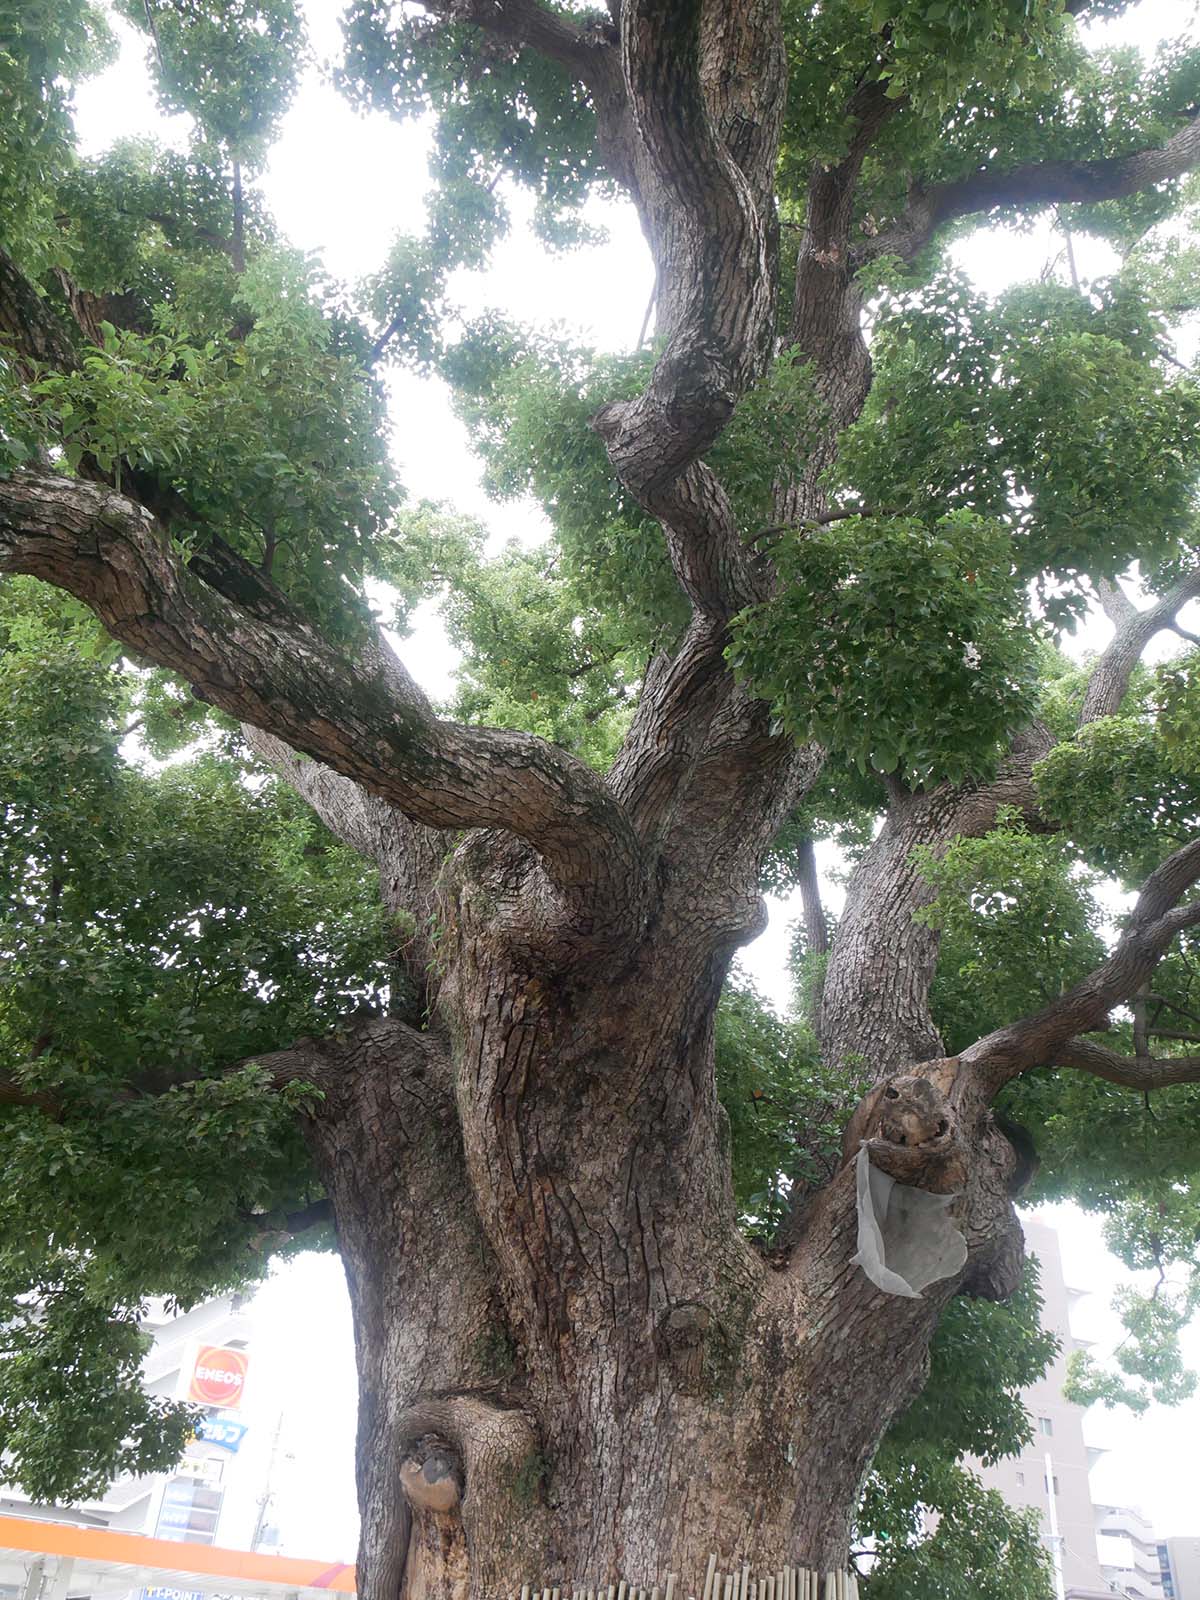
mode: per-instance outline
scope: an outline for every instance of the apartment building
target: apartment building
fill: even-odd
[[[1043,1538],[1055,1562],[1060,1600],[1111,1600],[1113,1591],[1098,1558],[1095,1518],[1088,1473],[1098,1454],[1085,1444],[1082,1425],[1083,1409],[1063,1398],[1067,1357],[1083,1343],[1073,1337],[1070,1326],[1070,1305],[1084,1293],[1066,1285],[1057,1235],[1050,1226],[1023,1218],[1028,1250],[1037,1257],[1040,1267],[1044,1325],[1060,1339],[1061,1351],[1044,1375],[1023,1396],[1035,1429],[1032,1444],[1018,1458],[1008,1458],[990,1468],[976,1467],[985,1484],[1000,1491],[1010,1504],[1035,1511],[1041,1523]]]
[[[1173,1537],[1159,1542],[1158,1551],[1162,1592],[1166,1600],[1200,1600],[1200,1537]]]
[[[1104,1452],[1087,1446],[1083,1433],[1083,1410],[1063,1398],[1067,1359],[1072,1351],[1087,1345],[1074,1337],[1070,1324],[1071,1305],[1085,1293],[1066,1285],[1057,1235],[1051,1227],[1023,1218],[1028,1250],[1039,1259],[1044,1325],[1060,1339],[1061,1353],[1042,1378],[1022,1395],[1035,1429],[1033,1444],[1017,1459],[1008,1459],[991,1468],[975,1467],[984,1482],[1000,1491],[1011,1504],[1037,1512],[1045,1541],[1055,1561],[1059,1600],[1111,1600],[1114,1594],[1133,1600],[1200,1600],[1200,1537],[1159,1539],[1143,1513],[1137,1508],[1092,1503],[1088,1471]]]
[[[1133,1508],[1096,1505],[1096,1535],[1102,1573],[1111,1590],[1134,1600],[1164,1600],[1159,1542],[1152,1528],[1140,1511]]]

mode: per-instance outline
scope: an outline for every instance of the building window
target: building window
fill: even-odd
[[[1058,1496],[1059,1490],[1059,1481],[1056,1474],[1053,1478],[1053,1493]],[[1050,1480],[1044,1476],[1043,1482],[1045,1491],[1050,1493]]]
[[[1052,1419],[1048,1417],[1042,1416],[1038,1419],[1040,1432],[1047,1437],[1053,1435],[1053,1426]]]
[[[1016,1482],[1018,1487],[1024,1487],[1025,1483],[1025,1477],[1023,1472],[1019,1471],[1016,1474]]]

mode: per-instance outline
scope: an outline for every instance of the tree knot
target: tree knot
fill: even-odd
[[[692,1392],[699,1382],[703,1367],[704,1355],[712,1314],[708,1307],[698,1302],[685,1302],[673,1306],[659,1321],[656,1338],[660,1357],[671,1369],[678,1387],[685,1392]]]
[[[407,1444],[400,1470],[400,1480],[405,1494],[411,1503],[423,1509],[443,1513],[453,1510],[461,1499],[464,1482],[462,1463],[457,1451],[438,1435],[426,1435]]]
[[[945,1140],[951,1132],[952,1116],[945,1098],[927,1078],[909,1075],[890,1078],[884,1087],[880,1103],[879,1136],[890,1143],[909,1148],[918,1148],[934,1145]]]

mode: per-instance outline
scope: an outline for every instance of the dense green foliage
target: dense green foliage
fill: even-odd
[[[192,707],[169,680],[115,660],[89,613],[33,580],[10,580],[0,590],[0,1061],[47,1104],[0,1109],[0,1337],[13,1358],[0,1360],[0,1419],[9,1463],[29,1492],[49,1500],[93,1491],[126,1464],[165,1465],[186,1438],[186,1411],[146,1398],[137,1381],[143,1350],[135,1320],[150,1293],[190,1303],[260,1273],[264,1239],[283,1212],[310,1199],[314,1187],[294,1118],[304,1087],[277,1094],[251,1065],[231,1073],[227,1065],[316,1031],[387,992],[389,936],[371,875],[356,856],[334,843],[288,790],[250,777],[220,738],[155,770],[121,757],[123,735],[134,728],[162,755],[196,734]]]
[[[305,31],[301,15],[289,0],[189,0],[185,7],[167,0],[118,0],[118,10],[137,26],[150,30],[158,70],[155,79],[160,104],[166,112],[189,114],[203,134],[232,159],[260,164],[278,129],[278,122],[294,94],[305,51]]]
[[[610,193],[587,94],[535,51],[481,48],[473,31],[374,0],[350,6],[341,84],[360,108],[434,119],[428,215],[361,284],[344,289],[279,239],[256,181],[305,61],[303,15],[293,0],[123,0],[164,109],[192,118],[186,150],[130,141],[88,160],[73,151],[72,88],[112,52],[102,9],[77,0],[0,1],[0,239],[78,349],[72,369],[29,371],[0,348],[0,474],[39,458],[135,484],[191,558],[216,533],[335,638],[352,643],[386,591],[392,619],[437,594],[463,661],[452,708],[459,717],[542,733],[602,769],[612,760],[652,651],[672,647],[687,616],[656,526],[615,481],[589,419],[601,403],[639,391],[655,352],[597,352],[561,333],[454,315],[452,273],[483,266],[510,223],[511,184],[529,191],[545,245],[562,250],[589,234],[588,197]],[[830,750],[821,783],[776,841],[763,887],[790,889],[804,839],[833,836],[852,859],[866,848],[891,786],[978,781],[1034,713],[1060,741],[1036,775],[1046,832],[1004,813],[991,833],[921,860],[942,942],[933,1003],[949,1050],[1045,1002],[1094,966],[1114,928],[1108,879],[1129,891],[1199,820],[1200,682],[1190,655],[1137,677],[1122,713],[1074,733],[1083,676],[1054,646],[1103,578],[1129,567],[1160,588],[1193,566],[1200,390],[1170,343],[1200,294],[1196,182],[1175,182],[1101,206],[1063,208],[1058,224],[1111,241],[1121,258],[1104,280],[1026,283],[992,300],[960,276],[941,237],[908,267],[885,257],[870,270],[875,389],[827,484],[838,520],[769,532],[774,486],[802,463],[820,416],[808,373],[785,348],[710,453],[744,532],[771,554],[784,581],[776,601],[738,619],[730,660],[791,731]],[[294,1116],[306,1090],[274,1094],[248,1060],[389,996],[396,934],[379,910],[371,874],[250,762],[236,735],[165,676],[128,661],[82,610],[29,581],[0,589],[0,1074],[27,1103],[0,1101],[0,1425],[6,1472],[46,1499],[90,1492],[118,1470],[169,1461],[189,1418],[141,1395],[137,1311],[151,1293],[189,1302],[260,1272],[280,1216],[314,1195]],[[845,154],[848,96],[867,74],[902,106],[872,148],[854,204],[868,238],[900,210],[909,187],[1041,159],[1120,155],[1169,138],[1200,93],[1200,48],[1181,38],[1147,61],[1130,50],[1092,52],[1058,0],[836,0],[817,6],[787,2],[791,79],[778,181],[789,261],[812,165]],[[862,1504],[859,1530],[879,1542],[872,1596],[1041,1600],[1050,1590],[1035,1536],[957,1463],[1021,1448],[1024,1424],[1014,1395],[1048,1359],[1031,1286],[1008,1308],[955,1302],[937,1338],[931,1387],[886,1440]],[[1185,1277],[1123,1307],[1131,1333],[1116,1373],[1078,1367],[1078,1393],[1145,1401],[1186,1387],[1173,1338],[1195,1301],[1197,1089],[1183,1086],[1143,1100],[1092,1078],[1043,1070],[1010,1089],[1006,1109],[1028,1128],[1042,1158],[1035,1195],[1075,1198],[1107,1215],[1112,1245],[1129,1265]],[[736,1200],[747,1231],[769,1242],[790,1194],[830,1171],[860,1064],[821,1065],[812,1024],[821,958],[806,963],[796,1018],[781,1021],[747,987],[731,985],[718,1016],[718,1084],[729,1120]],[[490,551],[484,531],[439,506],[406,507],[391,462],[380,362],[435,370],[449,385],[497,496],[533,495],[552,527],[543,546]],[[1183,1033],[1200,1028],[1194,934],[1156,973],[1152,1020]],[[96,339],[71,333],[63,274],[86,300]],[[1095,0],[1083,18],[1119,13],[1123,0]]]
[[[859,1513],[859,1536],[872,1539],[879,1558],[872,1568],[869,1590],[874,1600],[906,1600],[917,1594],[944,1600],[1010,1600],[1013,1595],[1043,1598],[1052,1594],[1049,1558],[1039,1539],[1036,1517],[1014,1510],[955,1459],[965,1451],[988,1465],[1029,1445],[1033,1430],[1018,1391],[1040,1376],[1055,1353],[1056,1342],[1039,1328],[1040,1299],[1031,1267],[1021,1290],[1007,1306],[957,1299],[944,1316],[932,1347],[930,1378],[923,1393],[886,1436],[867,1484]]]
[[[932,529],[913,518],[856,518],[824,528],[806,529],[776,546],[773,554],[786,583],[776,598],[744,615],[731,659],[799,740],[813,739],[857,767],[917,785],[957,780],[991,771],[1013,728],[1029,718],[1034,702],[1034,640],[1018,627],[1025,601],[1010,560],[1008,540],[1001,530],[956,512]],[[912,715],[914,702],[930,709],[918,722]]]
[[[802,1022],[781,1020],[751,987],[734,980],[723,995],[717,1017],[717,1089],[729,1120],[735,1196],[747,1234],[769,1243],[785,1217],[791,1186],[818,1187],[837,1169],[845,1105],[852,1095],[852,1075],[823,1065],[813,1032]]]
[[[1080,573],[1096,578],[1122,572],[1134,556],[1144,561],[1175,550],[1192,525],[1200,392],[1189,376],[1166,383],[1160,359],[1165,319],[1134,267],[1089,285],[1086,296],[1069,285],[1042,283],[1012,289],[991,303],[959,276],[943,273],[884,302],[875,332],[881,367],[867,409],[846,440],[838,472],[868,506],[900,515],[955,510],[1002,523],[1014,576],[1047,588],[1066,583],[1068,596],[1053,595],[1047,608],[1051,618],[1067,615]]]

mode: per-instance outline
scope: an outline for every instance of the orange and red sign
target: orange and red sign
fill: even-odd
[[[241,1406],[249,1358],[245,1351],[226,1346],[201,1346],[197,1349],[186,1396],[191,1401],[224,1409],[235,1409]]]

